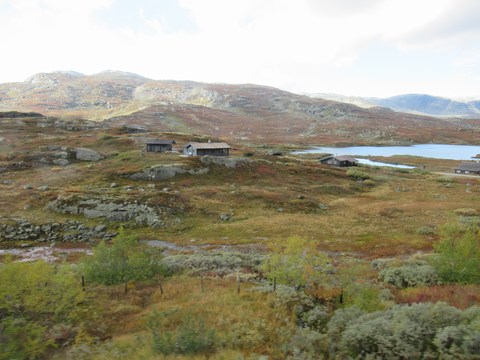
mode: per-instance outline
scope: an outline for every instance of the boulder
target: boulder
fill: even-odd
[[[67,166],[69,163],[69,161],[63,158],[59,158],[61,159],[55,159],[51,162],[55,165],[62,166]]]
[[[243,157],[231,157],[207,156],[203,156],[200,160],[203,164],[210,165],[212,164],[224,166],[228,168],[235,168],[243,165],[247,163],[251,162],[251,160]]]
[[[98,161],[103,159],[103,156],[101,155],[97,152],[93,150],[85,148],[75,148],[75,156],[77,160],[86,161]]]

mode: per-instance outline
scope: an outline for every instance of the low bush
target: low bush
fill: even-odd
[[[419,228],[418,227],[417,232],[416,230],[417,234],[422,235],[430,236],[435,234],[435,228],[430,226],[423,226]]]
[[[93,249],[93,256],[87,256],[79,266],[87,281],[99,284],[110,285],[122,283],[127,281],[148,280],[159,274],[166,275],[167,271],[159,255],[154,250],[146,245],[139,243],[134,237],[125,235],[122,229],[119,235],[115,238],[110,246],[103,242]]]
[[[22,359],[39,358],[50,348],[67,343],[75,338],[75,329],[71,324],[78,323],[77,308],[84,298],[79,279],[75,275],[70,266],[55,266],[41,261],[29,263],[11,262],[7,259],[6,263],[0,264],[0,350],[0,359]]]
[[[403,288],[421,286],[429,286],[438,284],[439,280],[437,272],[434,267],[429,265],[415,264],[407,264],[402,266],[389,268],[382,270],[379,275],[380,280],[388,284],[390,284],[398,288]]]
[[[218,276],[223,276],[241,270],[247,270],[253,272],[258,272],[265,256],[258,254],[248,254],[236,252],[197,252],[199,253],[187,254],[169,255],[164,258],[164,263],[169,272],[187,271],[192,274],[197,274],[212,273]]]
[[[340,335],[336,329],[338,346],[330,347],[330,351],[335,350],[333,355],[331,351],[329,356],[335,355],[339,358],[350,358],[373,359],[378,358],[401,359],[426,358],[444,358],[445,354],[451,353],[454,358],[474,358],[478,355],[480,347],[480,331],[477,324],[480,319],[480,309],[476,307],[463,311],[439,302],[438,304],[415,304],[410,306],[398,305],[386,311],[365,314],[357,317],[348,317],[348,323],[342,322],[344,329]],[[338,321],[337,317],[344,319],[343,313],[335,314],[329,324],[329,331]]]
[[[198,354],[206,354],[214,352],[217,339],[215,330],[207,328],[203,319],[194,319],[188,316],[174,331],[170,331],[163,326],[164,314],[159,313],[155,313],[148,319],[148,326],[151,332],[153,339],[153,348],[154,352],[162,355],[179,354],[189,355]]]
[[[357,180],[365,180],[370,179],[368,180],[373,180],[370,175],[363,171],[359,169],[352,167],[347,170],[346,175]]]
[[[463,227],[457,224],[447,224],[442,229],[442,238],[434,247],[437,255],[432,258],[432,264],[438,273],[441,280],[445,283],[476,284],[480,284],[480,233],[477,226]]]
[[[474,216],[478,215],[478,211],[476,209],[470,208],[459,208],[454,210],[454,213],[461,216]]]

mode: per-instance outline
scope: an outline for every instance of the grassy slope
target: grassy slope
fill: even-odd
[[[205,175],[182,175],[155,183],[156,189],[148,188],[149,182],[127,180],[123,175],[158,164],[180,164],[195,169],[206,167],[197,159],[180,157],[176,154],[142,154],[141,147],[134,139],[145,135],[126,135],[115,129],[71,131],[36,126],[36,120],[28,119],[22,123],[9,119],[1,120],[1,166],[23,161],[32,167],[20,170],[2,172],[0,182],[0,215],[3,221],[12,217],[25,217],[35,222],[60,221],[73,217],[45,211],[44,204],[58,197],[79,194],[94,197],[102,196],[127,197],[132,200],[161,199],[163,187],[188,209],[173,216],[181,223],[172,222],[167,228],[153,229],[127,224],[127,232],[133,232],[141,238],[160,239],[185,244],[228,244],[257,243],[266,247],[295,235],[311,239],[319,250],[340,253],[349,253],[357,258],[369,259],[393,256],[400,257],[420,251],[430,251],[439,234],[436,228],[451,219],[463,220],[454,210],[460,208],[473,208],[479,212],[480,178],[447,177],[429,172],[410,171],[376,168],[361,168],[374,180],[374,184],[360,183],[347,176],[346,170],[320,165],[314,156],[267,156],[263,147],[235,145],[234,156],[250,151],[255,153],[249,164],[233,169],[213,165]],[[168,326],[175,327],[182,318],[202,314],[208,324],[224,337],[229,336],[232,324],[240,324],[261,340],[261,334],[268,336],[248,348],[230,349],[217,354],[212,358],[234,358],[246,353],[268,354],[275,358],[279,336],[290,336],[293,325],[292,314],[285,309],[272,308],[270,296],[245,291],[251,285],[245,284],[240,296],[236,296],[234,279],[206,279],[206,293],[200,293],[198,278],[174,277],[164,284],[165,295],[160,295],[157,286],[135,285],[127,295],[123,295],[122,288],[90,288],[92,299],[101,311],[104,325],[109,327],[107,334],[119,346],[123,346],[135,356],[154,357],[147,344],[137,349],[137,338],[146,335],[146,320],[153,311],[175,310],[168,318]],[[41,166],[31,159],[41,147],[48,144],[89,147],[97,150],[107,157],[96,163],[75,162],[65,167]],[[416,301],[424,298],[456,301],[452,295],[456,288],[449,291],[423,289],[397,294],[400,301]],[[449,171],[454,165],[450,162],[409,158],[412,164],[426,164],[429,171]],[[176,138],[179,145],[192,139],[184,134],[153,133],[145,136]],[[434,235],[422,235],[416,231],[425,225],[434,228]],[[220,221],[220,214],[233,213],[232,221]],[[467,289],[472,298],[478,299],[478,288]],[[91,226],[103,221],[80,219]],[[38,190],[40,185],[49,185],[47,192]],[[105,350],[98,358],[109,358],[110,354]],[[110,188],[111,182],[117,182],[120,187]],[[31,184],[34,189],[24,190],[25,184]],[[278,333],[277,329],[285,329],[288,335]],[[134,186],[128,192],[123,186]],[[363,273],[356,276],[362,280]],[[120,224],[109,224],[113,228]]]
[[[4,165],[23,160],[31,168],[2,173],[2,216],[23,216],[39,222],[64,216],[42,210],[45,204],[59,196],[78,194],[97,196],[129,197],[133,199],[161,198],[158,192],[164,188],[186,206],[187,211],[176,214],[181,223],[160,229],[134,228],[141,237],[169,240],[184,243],[194,239],[199,243],[242,243],[261,242],[265,244],[297,235],[311,239],[316,242],[319,249],[334,251],[351,251],[370,256],[396,255],[400,253],[430,249],[432,238],[417,234],[417,229],[423,226],[437,226],[446,222],[456,208],[478,208],[479,179],[453,178],[448,182],[440,181],[444,177],[432,173],[375,168],[362,169],[375,181],[373,185],[362,184],[347,176],[345,169],[337,169],[322,165],[313,157],[280,157],[264,156],[262,148],[250,148],[255,154],[250,163],[235,169],[211,165],[209,173],[202,175],[183,174],[171,179],[156,182],[156,189],[148,188],[148,182],[135,182],[122,176],[158,164],[182,164],[188,168],[197,169],[205,167],[199,160],[182,158],[175,154],[142,154],[141,147],[134,139],[144,134],[128,136],[114,129],[97,131],[74,131],[43,129],[28,123],[19,126],[15,121],[3,121],[2,136],[9,139],[1,143]],[[105,155],[106,159],[97,163],[76,162],[66,167],[42,166],[29,160],[46,144],[91,147]],[[454,166],[450,161],[428,160],[427,169],[431,171],[445,171]],[[167,134],[169,138],[174,137],[180,145],[190,139],[187,135]],[[233,221],[223,221],[218,217],[224,213],[233,213]],[[37,189],[40,185],[48,185],[51,189],[42,192]],[[239,146],[233,155],[241,155],[246,149]],[[22,189],[25,184],[34,185],[32,190]],[[119,188],[109,188],[112,182],[118,182]],[[427,161],[410,158],[410,163]],[[125,191],[123,186],[133,186],[133,190]],[[147,137],[163,137],[160,132]]]

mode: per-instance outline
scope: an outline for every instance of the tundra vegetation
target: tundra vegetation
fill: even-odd
[[[0,298],[0,359],[261,359],[344,359],[477,358],[480,351],[480,287],[479,178],[437,175],[448,167],[444,161],[409,158],[409,164],[427,165],[428,171],[367,167],[346,170],[319,164],[314,156],[292,156],[283,148],[284,156],[267,155],[265,149],[281,146],[238,145],[236,152],[249,155],[247,160],[230,167],[171,154],[141,153],[141,134],[130,134],[114,128],[97,129],[60,127],[41,127],[36,118],[2,119],[1,163]],[[65,166],[55,165],[52,160],[66,155],[57,146],[92,148],[105,158],[90,163],[71,158]],[[163,180],[132,180],[132,176],[160,166],[175,166],[190,170]],[[126,214],[117,221],[100,216],[103,210],[115,207],[116,211],[147,210],[158,220],[154,226]],[[56,252],[57,262],[25,261],[24,253],[41,246]],[[188,142],[192,135],[155,133],[148,137],[166,137]],[[73,211],[83,204],[95,204],[95,211]],[[92,252],[84,255],[68,252],[73,248]],[[69,211],[56,211],[52,204],[60,204]],[[164,247],[155,247],[146,240],[157,240]],[[56,123],[42,117],[42,123]]]

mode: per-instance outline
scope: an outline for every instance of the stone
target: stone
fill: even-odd
[[[64,151],[56,151],[52,156],[56,158],[61,158],[65,159],[68,158],[68,152]]]
[[[27,184],[23,186],[23,189],[28,190],[33,189],[33,186],[31,184]]]
[[[118,184],[114,182],[115,183],[111,183],[110,187],[113,188],[117,188],[119,185]]]
[[[233,220],[232,219],[233,215],[231,214],[230,214],[224,213],[226,214],[221,214],[220,216],[220,220],[225,221]]]
[[[49,186],[48,185],[45,185],[38,187],[38,190],[42,191],[46,191],[49,190]]]
[[[59,159],[55,159],[51,162],[54,164],[60,166],[65,166],[69,164],[69,161],[65,159],[61,158]]]
[[[236,168],[245,164],[251,162],[251,160],[243,157],[237,157],[217,156],[204,156],[199,160],[204,164],[208,165],[212,164],[217,165],[224,166],[228,168]]]
[[[102,224],[103,225],[99,225],[94,228],[94,231],[97,232],[105,232],[107,230],[107,226]]]
[[[83,148],[76,148],[74,149],[75,153],[75,156],[77,160],[86,161],[98,161],[103,159],[103,156],[101,155],[97,152],[91,149]]]

